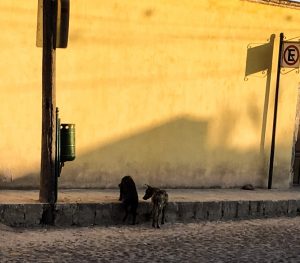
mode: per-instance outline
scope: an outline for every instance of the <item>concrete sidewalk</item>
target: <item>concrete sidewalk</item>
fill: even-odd
[[[98,190],[90,189],[73,189],[71,190],[60,190],[58,194],[58,203],[52,206],[48,204],[42,204],[38,201],[39,191],[29,190],[0,190],[0,223],[12,226],[38,226],[44,224],[52,224],[58,226],[80,226],[121,224],[124,213],[121,205],[118,200],[119,194],[119,189],[112,189]],[[236,189],[169,189],[169,203],[166,218],[167,222],[202,220],[227,220],[287,216],[296,216],[300,215],[300,188],[293,188],[286,190],[276,190],[258,189],[251,191]],[[150,202],[141,201],[145,190],[139,190],[139,195],[138,222],[150,222],[151,206]]]

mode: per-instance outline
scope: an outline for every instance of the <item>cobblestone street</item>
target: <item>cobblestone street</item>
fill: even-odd
[[[14,229],[4,226],[0,226],[1,241],[0,246],[0,262],[125,262],[248,262],[300,262],[300,217],[295,218],[261,219],[240,221],[218,222],[207,222],[183,224],[179,223],[163,225],[161,229],[151,229],[150,223],[134,226],[94,227],[60,229],[62,228]]]

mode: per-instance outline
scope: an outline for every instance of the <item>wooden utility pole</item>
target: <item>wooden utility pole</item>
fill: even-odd
[[[53,204],[56,202],[57,194],[57,179],[55,175],[56,124],[56,92],[55,79],[56,51],[55,53],[56,45],[56,32],[57,0],[43,0],[43,46],[42,69],[42,133],[41,156],[40,192],[39,197],[40,202]]]

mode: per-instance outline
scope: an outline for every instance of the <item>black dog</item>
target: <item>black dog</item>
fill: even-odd
[[[133,218],[132,224],[134,225],[136,223],[136,219],[138,204],[138,195],[134,181],[131,176],[128,175],[123,177],[120,184],[119,183],[120,193],[119,201],[122,201],[125,211],[125,215],[123,219],[123,222],[125,222],[130,212],[132,214]]]
[[[145,194],[143,198],[145,200],[151,198],[152,204],[153,204],[152,213],[153,218],[152,222],[152,226],[155,227],[160,228],[159,223],[159,217],[161,213],[162,215],[161,220],[161,224],[164,224],[165,220],[165,211],[168,201],[168,195],[166,191],[164,190],[146,185],[147,187]]]

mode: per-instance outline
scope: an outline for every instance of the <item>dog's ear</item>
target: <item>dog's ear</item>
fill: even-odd
[[[143,185],[147,188],[150,186],[147,184]]]

